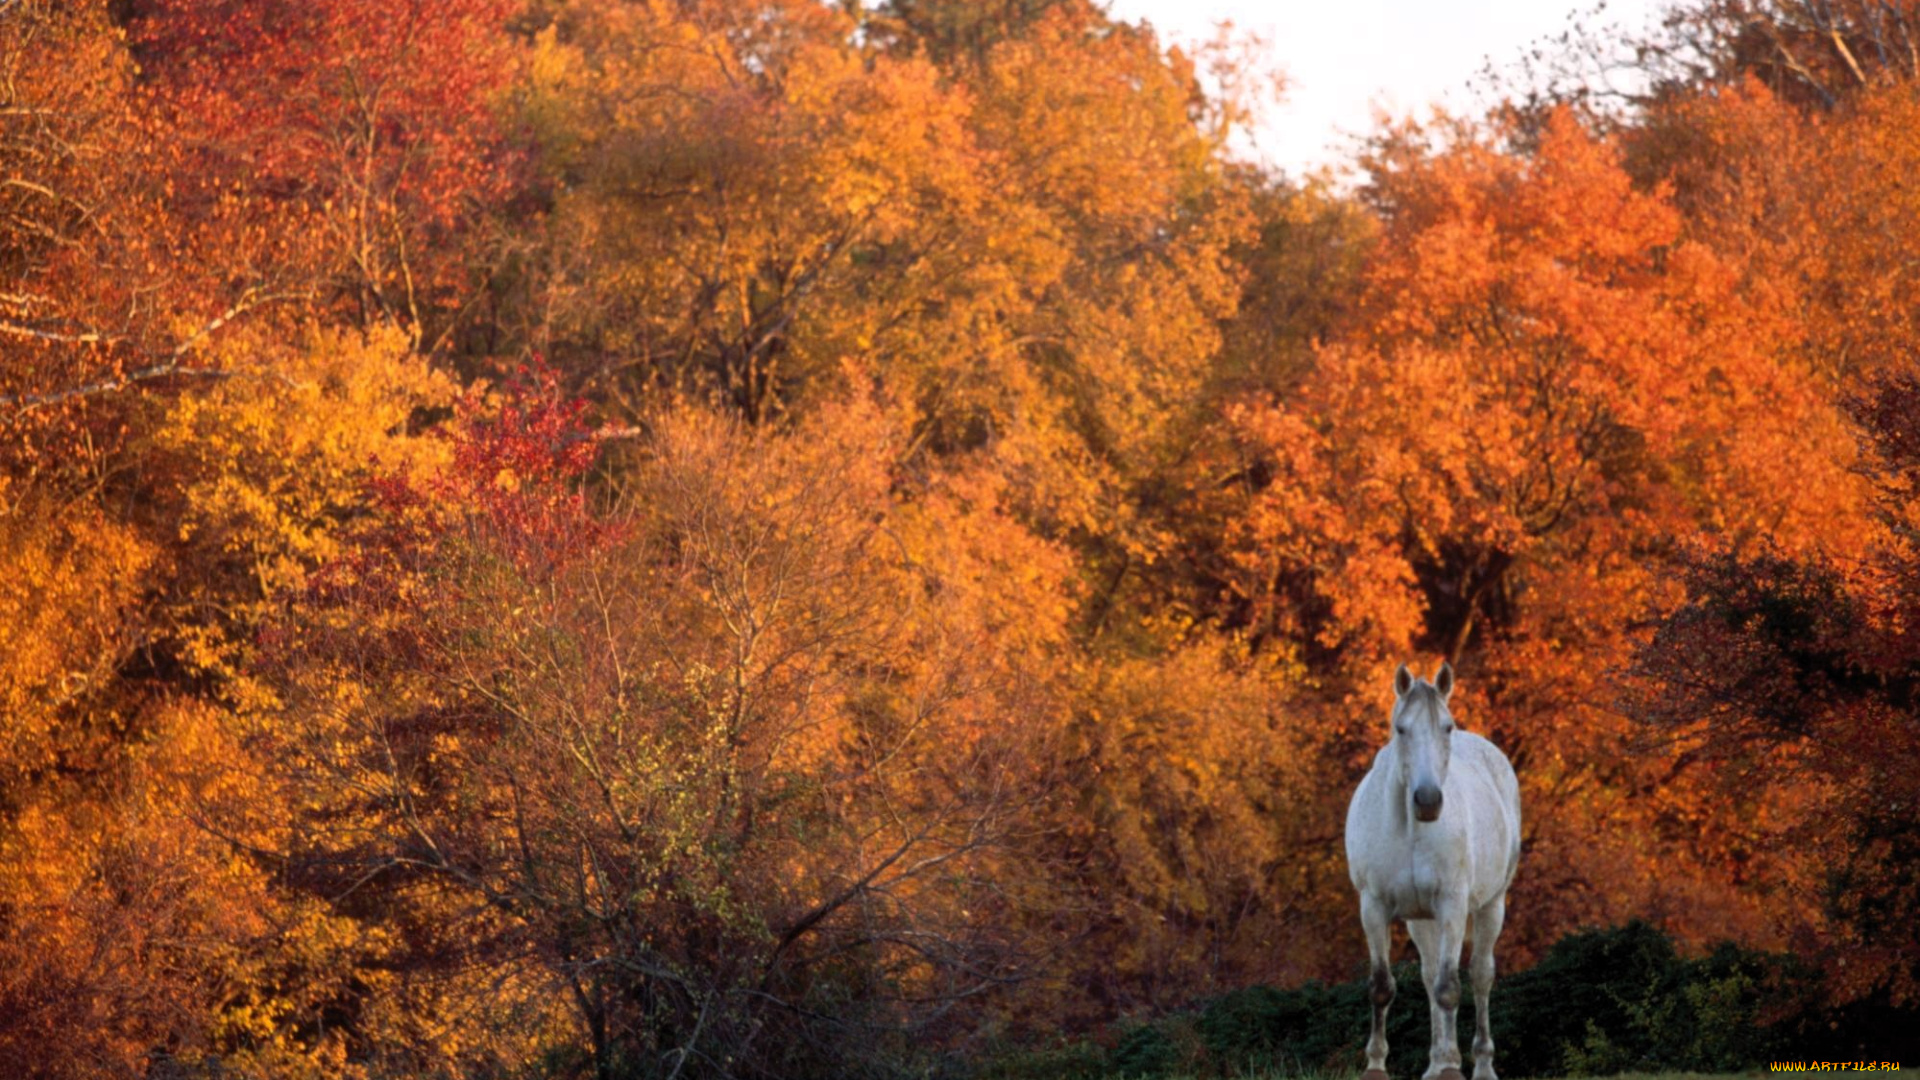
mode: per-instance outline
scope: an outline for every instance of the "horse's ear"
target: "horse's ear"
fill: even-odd
[[[1433,684],[1444,701],[1449,700],[1454,688],[1454,673],[1449,662],[1443,661],[1433,680]]]
[[[1397,670],[1394,677],[1394,686],[1397,697],[1404,697],[1413,688],[1414,676],[1407,666],[1403,663]]]

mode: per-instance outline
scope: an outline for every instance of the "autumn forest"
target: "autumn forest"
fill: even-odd
[[[888,1077],[925,1055],[1053,1036],[1244,986],[1355,978],[1366,958],[1340,843],[1345,801],[1386,735],[1394,665],[1458,670],[1454,714],[1513,758],[1527,815],[1500,963],[1521,972],[1568,932],[1644,918],[1689,947],[1725,940],[1798,955],[1835,1002],[1920,996],[1920,212],[1920,4],[1907,0],[1685,0],[1642,40],[1580,29],[1504,76],[1486,113],[1384,125],[1340,181],[1264,170],[1230,148],[1275,90],[1264,55],[1235,39],[1184,49],[1078,0],[9,0],[0,3],[0,1074],[9,1077]]]

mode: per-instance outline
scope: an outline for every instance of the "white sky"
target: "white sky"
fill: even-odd
[[[1343,159],[1353,137],[1370,131],[1376,106],[1396,116],[1413,113],[1424,117],[1430,102],[1472,112],[1476,99],[1467,86],[1489,60],[1506,69],[1537,41],[1567,29],[1571,15],[1589,13],[1595,0],[1108,0],[1113,17],[1154,24],[1166,45],[1211,39],[1222,19],[1265,39],[1272,63],[1287,77],[1288,90],[1256,135],[1259,157],[1293,172]],[[1664,5],[1657,0],[1609,0],[1595,24],[1643,28]]]

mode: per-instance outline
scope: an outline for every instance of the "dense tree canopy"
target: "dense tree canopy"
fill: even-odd
[[[1449,659],[1461,673],[1460,721],[1508,748],[1523,783],[1528,832],[1504,962],[1525,965],[1571,929],[1645,917],[1689,943],[1724,937],[1801,952],[1839,997],[1908,1000],[1920,989],[1914,815],[1902,787],[1917,766],[1914,481],[1920,470],[1914,5],[1697,2],[1632,54],[1648,92],[1622,105],[1562,77],[1488,114],[1383,129],[1347,184],[1274,175],[1231,157],[1235,77],[1084,0],[528,0],[243,2],[18,0],[0,6],[0,1071],[10,1076],[873,1076],[927,1051],[1074,1027],[1255,982],[1344,977],[1363,955],[1338,840],[1346,797],[1383,736],[1392,666]]]

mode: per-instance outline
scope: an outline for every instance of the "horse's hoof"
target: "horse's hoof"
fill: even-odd
[[[1363,1074],[1361,1080],[1390,1080],[1390,1076],[1386,1071],[1378,1069],[1368,1069]]]
[[[1434,1080],[1467,1080],[1459,1069],[1450,1067],[1442,1070]]]

